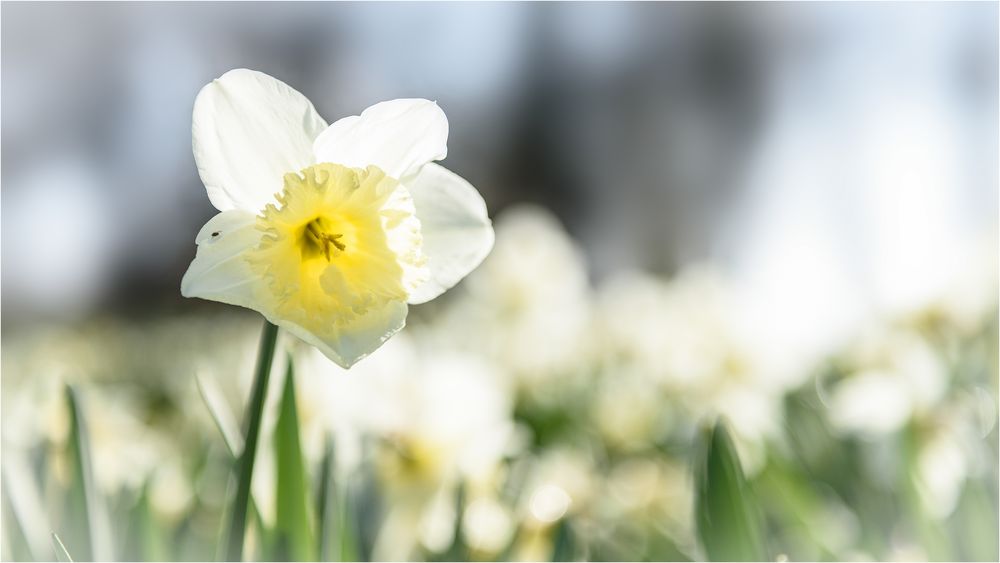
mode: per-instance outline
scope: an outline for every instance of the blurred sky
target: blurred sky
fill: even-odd
[[[447,164],[480,188],[494,217],[517,202],[537,202],[554,211],[585,249],[595,281],[629,267],[671,274],[687,263],[709,261],[727,271],[763,303],[788,314],[790,331],[821,317],[831,326],[847,326],[867,309],[907,308],[941,290],[996,250],[998,163],[998,7],[997,3],[790,4],[587,4],[113,3],[2,3],[2,301],[4,329],[39,320],[63,322],[103,313],[146,314],[212,305],[180,298],[178,281],[195,252],[194,235],[213,213],[191,156],[191,109],[199,88],[231,68],[246,67],[272,74],[305,94],[329,122],[385,99],[420,96],[439,101],[452,123]]]

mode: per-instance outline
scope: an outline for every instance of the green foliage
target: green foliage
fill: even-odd
[[[410,556],[432,560],[508,560],[527,556],[553,560],[788,560],[908,559],[997,561],[998,554],[996,383],[996,323],[987,333],[942,339],[951,372],[941,402],[916,409],[899,428],[867,434],[839,426],[831,415],[831,392],[860,369],[843,358],[832,359],[815,377],[783,393],[779,435],[738,445],[754,455],[752,469],[741,461],[725,423],[706,428],[692,452],[688,417],[668,394],[654,402],[672,425],[644,442],[608,442],[594,423],[595,401],[609,386],[560,393],[551,401],[516,399],[514,420],[526,433],[522,445],[502,459],[487,482],[446,475],[393,469],[391,451],[363,446],[357,466],[338,471],[337,456],[350,450],[328,437],[313,466],[303,448],[303,414],[311,375],[289,361],[283,384],[270,392],[278,407],[274,434],[260,438],[268,375],[277,345],[277,329],[265,329],[254,383],[241,432],[221,388],[233,381],[226,377],[198,377],[197,386],[212,418],[203,417],[197,433],[178,450],[153,450],[183,455],[181,486],[162,478],[178,474],[133,464],[132,456],[148,447],[122,453],[118,489],[106,496],[94,483],[107,484],[108,452],[118,453],[120,419],[95,408],[99,384],[55,394],[61,416],[48,421],[63,425],[38,446],[3,455],[3,560],[196,560],[232,558],[229,530],[239,524],[239,558],[258,560],[368,561],[396,537],[386,531],[417,532],[428,497],[440,494],[454,495],[453,541],[434,552],[409,536]],[[261,514],[249,489],[252,453],[262,438],[274,445],[275,476],[276,514]],[[571,496],[571,507],[554,522],[534,519],[532,501],[540,483],[553,484]],[[480,501],[499,506],[512,521],[496,547],[482,548]],[[943,439],[962,448],[964,465],[944,467],[945,495],[927,485],[936,485],[931,444]],[[147,430],[176,421],[160,407],[139,422]],[[402,529],[385,525],[407,509]],[[553,450],[559,450],[558,464],[544,466]],[[191,495],[190,501],[174,502],[174,492]],[[246,486],[242,517],[237,491]],[[122,392],[124,384],[102,388]],[[136,396],[127,400],[154,404]],[[162,404],[183,404],[175,398]]]
[[[129,559],[145,561],[159,561],[171,559],[168,547],[167,528],[162,522],[158,522],[150,506],[149,493],[149,487],[148,483],[143,488],[136,503],[129,512],[128,532],[124,538],[126,547],[124,555]]]
[[[34,553],[21,515],[17,513],[11,501],[11,496],[8,483],[9,477],[5,470],[2,478],[3,494],[2,504],[4,528],[3,526],[2,556],[3,560],[15,560],[19,561],[40,559]]]
[[[319,484],[316,499],[316,510],[318,559],[322,561],[331,561],[335,550],[332,544],[335,537],[335,523],[338,517],[336,502],[338,496],[335,490],[336,486],[334,451],[332,440],[328,436],[324,443],[324,451],[317,480]]]
[[[564,518],[557,524],[553,546],[553,550],[550,559],[554,562],[574,561],[574,537],[569,518]]]
[[[244,446],[242,437],[239,433],[237,424],[232,414],[225,405],[225,401],[215,383],[211,379],[197,373],[196,380],[199,393],[205,404],[230,453],[235,458],[239,456]]]
[[[704,430],[702,447],[696,471],[696,515],[698,531],[705,553],[710,561],[751,561],[768,559],[762,545],[758,509],[754,503],[733,443],[723,422],[719,421],[712,428]]]
[[[318,477],[319,484],[316,503],[319,561],[357,561],[356,534],[350,512],[347,482],[342,483],[336,479],[335,450],[333,441],[329,437],[325,440],[323,456]]]
[[[62,562],[67,562],[71,563],[74,561],[67,551],[64,545],[56,533],[52,532],[51,537],[53,545],[53,550],[56,556],[56,560]]]
[[[274,437],[275,464],[277,473],[276,484],[277,517],[272,539],[271,559],[280,560],[308,561],[316,558],[316,550],[311,530],[310,515],[307,499],[307,475],[300,442],[298,413],[296,406],[293,363],[289,357],[277,424]]]
[[[70,420],[69,454],[72,478],[69,493],[67,497],[66,520],[63,524],[63,535],[80,555],[79,558],[85,560],[113,560],[109,526],[103,501],[94,481],[89,441],[84,413],[75,389],[70,386],[66,386],[66,398]]]
[[[242,561],[243,549],[250,495],[250,490],[267,386],[277,342],[278,328],[269,322],[265,322],[260,345],[256,372],[247,415],[246,433],[243,452],[237,461],[237,483],[236,496],[233,504],[227,536],[227,559],[231,561]]]

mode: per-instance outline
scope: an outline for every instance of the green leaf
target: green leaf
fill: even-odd
[[[318,552],[320,561],[340,561],[339,544],[342,540],[339,524],[342,519],[339,510],[338,500],[342,495],[338,493],[335,475],[335,467],[334,446],[331,438],[327,436],[324,442],[324,451],[320,469],[316,508],[317,518]]]
[[[718,420],[714,427],[703,431],[701,453],[696,466],[696,514],[698,533],[708,559],[712,561],[751,561],[767,559],[761,541],[758,509],[753,503],[735,448],[724,423]]]
[[[463,530],[464,514],[466,507],[466,488],[464,482],[460,482],[455,493],[455,520],[453,526],[452,544],[446,551],[442,558],[445,561],[464,561],[469,559],[469,551],[465,539]]]
[[[6,483],[4,483],[4,494],[2,500],[3,519],[2,538],[0,544],[3,550],[0,554],[0,558],[6,561],[36,561],[41,558],[35,556],[28,539],[23,524],[15,513],[12,505],[9,500],[9,494],[6,489]]]
[[[55,532],[51,532],[51,537],[54,551],[56,556],[56,560],[62,562],[67,562],[72,563],[73,561],[72,557],[70,556],[63,543]]]
[[[356,531],[352,524],[349,505],[349,482],[340,483],[336,478],[335,451],[332,439],[328,437],[325,443],[324,455],[321,464],[319,490],[317,496],[317,520],[319,559],[323,561],[353,561],[358,560],[356,546]]]
[[[359,560],[358,539],[359,532],[350,516],[353,513],[350,492],[351,481],[347,480],[340,489],[337,502],[336,543],[334,552],[336,556],[335,560],[345,562]]]
[[[134,557],[139,560],[148,561],[165,561],[171,559],[168,552],[168,531],[163,529],[156,520],[149,498],[149,491],[150,485],[148,481],[144,486],[136,502],[131,511],[130,531],[128,540]]]
[[[66,398],[70,416],[70,433],[69,448],[72,478],[66,514],[67,521],[63,522],[63,530],[71,533],[71,544],[80,546],[79,550],[81,558],[89,560],[113,560],[110,527],[103,501],[93,480],[91,457],[85,419],[75,389],[70,386],[66,386]]]
[[[553,543],[553,552],[551,556],[551,561],[558,562],[572,561],[574,552],[574,539],[571,526],[568,518],[564,518],[558,522]]]
[[[222,394],[213,380],[201,373],[197,373],[196,378],[198,390],[231,455],[237,457],[244,447],[243,438],[240,434],[236,420],[232,413],[227,407]]]
[[[305,465],[302,454],[295,396],[293,363],[289,356],[285,383],[275,432],[276,502],[277,513],[274,546],[276,559],[301,561],[314,560],[316,555],[309,519],[308,494]]]
[[[245,438],[243,451],[236,462],[237,484],[236,494],[230,513],[230,523],[227,534],[227,560],[238,561],[242,560],[252,477],[267,387],[278,335],[278,327],[265,321],[259,350],[257,366],[247,413]]]
[[[2,556],[4,560],[33,561],[45,559],[39,555],[46,552],[45,532],[52,530],[45,516],[41,498],[35,481],[26,462],[14,453],[4,453],[2,479],[2,503],[3,527]]]
[[[335,482],[333,472],[334,459],[333,449],[331,441],[328,437],[324,442],[324,451],[318,477],[319,482],[316,501],[316,515],[318,542],[318,560],[323,561],[332,561],[332,544],[335,539],[335,534],[331,530],[336,519],[335,489]]]
[[[238,462],[244,445],[243,437],[238,431],[234,417],[226,405],[218,386],[212,380],[197,373],[196,378],[199,392],[223,438],[229,452],[233,459]],[[260,517],[251,490],[248,500],[248,513],[252,522],[256,525],[262,536],[267,536],[267,531]],[[225,528],[220,533],[220,539],[216,547],[216,559],[221,561],[225,559],[226,542],[224,540]],[[233,483],[231,480],[227,485],[226,498],[230,496]],[[261,542],[266,543],[267,537],[262,537]]]
[[[963,550],[952,555],[957,559],[971,561],[1000,561],[1000,545],[998,545],[997,531],[999,526],[996,502],[997,497],[996,490],[997,481],[988,474],[968,481],[961,494],[958,506],[951,519],[956,544]]]

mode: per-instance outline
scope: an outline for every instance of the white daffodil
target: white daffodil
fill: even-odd
[[[449,123],[437,104],[423,99],[401,99],[380,103],[328,126],[305,97],[287,85],[263,73],[238,68],[203,87],[195,102],[193,117],[193,147],[198,169],[213,205],[220,211],[197,234],[197,255],[182,280],[182,294],[251,308],[320,350],[338,364],[347,368],[374,350],[404,326],[409,304],[419,304],[440,295],[474,269],[491,250],[494,236],[483,199],[467,181],[432,161],[445,158]]]

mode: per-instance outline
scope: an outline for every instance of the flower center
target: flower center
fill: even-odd
[[[284,190],[276,196],[277,203],[266,206],[257,220],[257,228],[261,233],[260,244],[246,258],[252,267],[266,282],[267,294],[260,296],[277,316],[288,319],[318,335],[329,335],[347,324],[360,321],[373,311],[380,310],[393,302],[404,302],[408,294],[426,275],[420,228],[409,193],[399,183],[374,166],[362,169],[327,163],[322,163],[284,177]]]
[[[308,223],[305,229],[302,242],[304,255],[307,251],[311,254],[312,252],[321,253],[325,256],[326,261],[330,262],[332,256],[336,256],[338,252],[342,252],[346,251],[346,245],[339,240],[345,236],[341,233],[332,233],[328,220],[322,217],[318,217]]]

